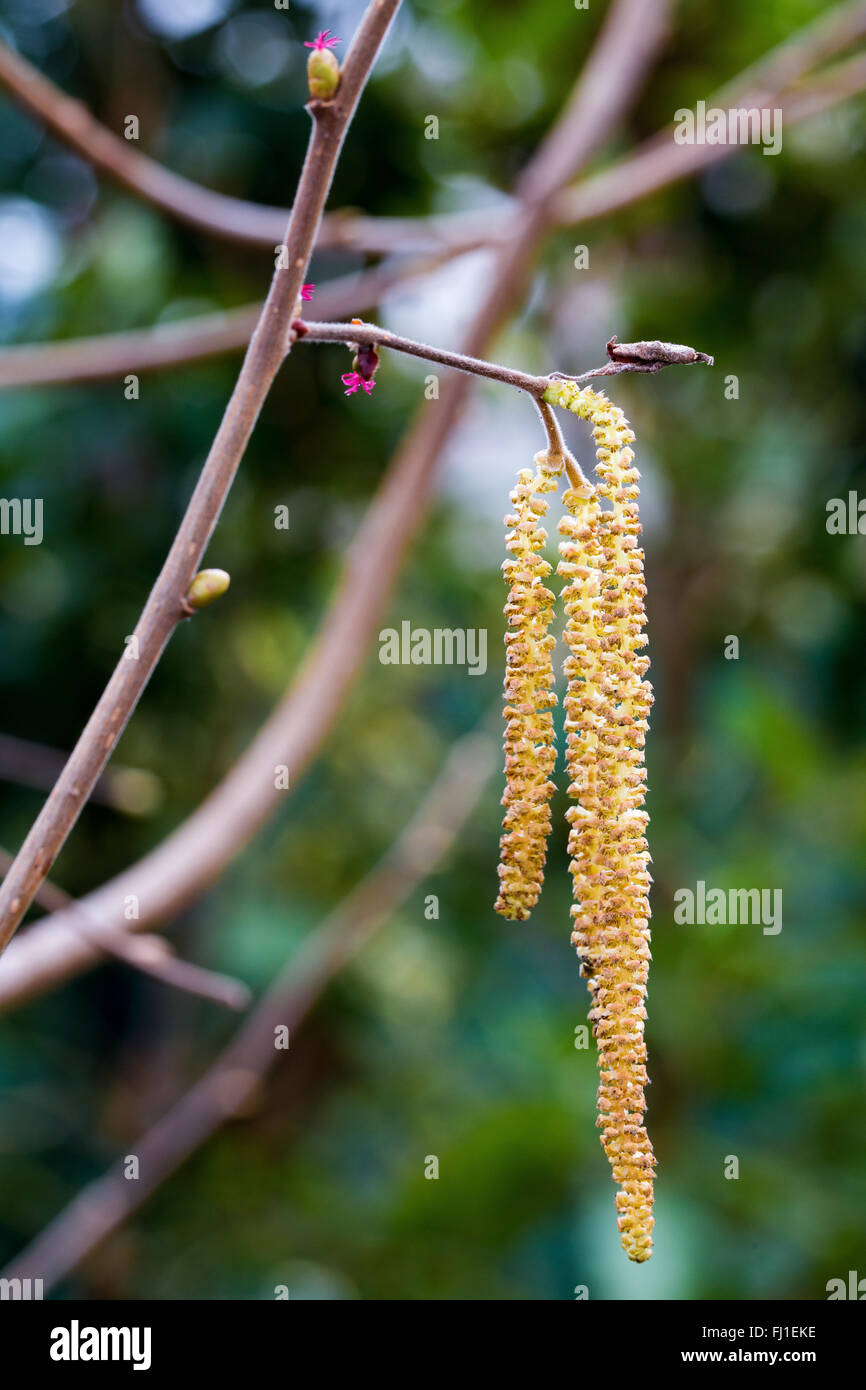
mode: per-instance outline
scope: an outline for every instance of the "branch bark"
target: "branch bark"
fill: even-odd
[[[263,310],[261,302],[150,328],[70,340],[11,346],[0,350],[0,389],[45,384],[65,384],[122,378],[125,374],[161,370],[184,363],[204,360],[246,347]],[[337,318],[376,307],[385,293],[395,285],[432,270],[458,253],[455,249],[445,253],[414,258],[408,262],[398,257],[366,270],[341,276],[316,287],[315,306],[324,316]]]
[[[249,988],[241,981],[177,958],[165,937],[151,934],[135,936],[125,931],[116,931],[110,935],[94,928],[84,907],[51,880],[45,878],[33,900],[48,912],[67,912],[85,938],[108,956],[173,988],[211,1000],[233,1010],[243,1010],[250,1004],[251,994]],[[13,856],[0,846],[0,872],[7,873],[13,862]]]
[[[4,1278],[33,1277],[42,1279],[46,1291],[66,1275],[108,1234],[119,1227],[180,1165],[253,1098],[267,1072],[284,1055],[275,1048],[275,1028],[298,1029],[338,970],[351,960],[444,856],[472,811],[499,758],[498,746],[485,734],[475,732],[458,740],[420,810],[379,865],[307,940],[297,958],[291,958],[229,1044],[203,1076],[150,1131],[131,1147],[139,1159],[139,1180],[130,1183],[124,1175],[124,1161],[116,1162],[102,1177],[87,1186],[2,1273]]]
[[[471,378],[461,374],[446,380],[438,401],[426,403],[390,468],[349,551],[338,592],[297,679],[249,748],[196,812],[146,858],[83,899],[91,918],[110,930],[123,925],[121,908],[125,894],[136,892],[140,901],[140,930],[179,911],[212,883],[283,803],[284,793],[274,790],[272,771],[275,764],[287,764],[294,788],[332,726],[363,661],[366,649],[429,503],[438,456],[461,413]],[[500,252],[493,284],[477,311],[461,347],[467,355],[479,356],[522,294],[528,264],[548,225],[550,199],[558,184],[572,178],[621,119],[662,43],[668,10],[665,0],[618,0],[609,11],[598,42],[576,85],[604,93],[603,111],[588,111],[589,96],[571,100],[569,126],[560,123],[538,152],[548,173],[546,187],[533,178],[536,202],[526,202],[509,245]],[[96,964],[100,956],[79,938],[61,913],[29,930],[0,963],[0,1012],[31,998]]]
[[[0,350],[0,387],[110,379],[124,373],[156,370],[225,353],[246,345],[260,306],[246,306],[223,315],[205,315],[168,326],[57,343],[19,345]],[[350,276],[323,286],[322,294],[334,293],[335,301],[327,300],[327,318],[374,307],[381,289],[472,249],[503,243],[514,209],[450,214],[432,218],[363,218],[351,213],[330,214],[327,243],[377,253],[427,253],[424,259],[399,267],[383,266],[358,274],[355,297]],[[858,55],[787,91],[779,84],[796,82],[816,64],[853,43],[866,29],[866,4],[859,2],[838,8],[769,54],[709,99],[713,105],[724,99],[748,105],[759,99],[781,107],[787,128],[812,117],[866,90],[866,56]],[[623,208],[731,156],[739,146],[675,145],[671,126],[650,139],[629,156],[558,196],[555,206],[556,219],[561,225],[585,224]],[[336,296],[345,284],[345,300]]]
[[[182,602],[221,511],[265,397],[290,346],[290,323],[317,233],[344,137],[375,57],[400,0],[371,0],[346,57],[338,92],[330,102],[310,102],[313,129],[285,239],[285,259],[278,266],[217,435],[165,563],[135,629],[136,646],[127,647],[63,771],[0,888],[0,953],[6,947],[59,851],[126,724],[166,644],[184,614]]]

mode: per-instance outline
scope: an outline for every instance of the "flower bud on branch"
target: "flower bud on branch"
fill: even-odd
[[[303,45],[312,50],[308,56],[307,65],[308,85],[311,98],[315,100],[329,100],[335,95],[340,83],[340,69],[338,61],[330,48],[341,42],[338,38],[330,36],[330,29],[319,32],[314,42],[307,42]]]
[[[190,614],[208,605],[226,592],[230,584],[230,576],[225,570],[215,568],[199,571],[193,579],[183,601],[184,610]]]

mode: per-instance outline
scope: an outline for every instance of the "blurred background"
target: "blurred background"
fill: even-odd
[[[531,371],[599,366],[607,337],[672,339],[714,354],[717,365],[610,383],[636,429],[644,495],[654,711],[648,754],[654,879],[648,1123],[659,1161],[655,1257],[636,1268],[620,1252],[610,1173],[595,1130],[596,1056],[573,1042],[589,1006],[570,941],[563,793],[558,794],[545,893],[529,924],[506,924],[493,914],[502,779],[495,775],[453,850],[327,993],[249,1115],[226,1128],[59,1288],[60,1296],[121,1299],[272,1298],[275,1283],[306,1299],[570,1299],[580,1283],[597,1299],[824,1299],[827,1279],[866,1272],[864,842],[866,838],[865,539],[826,532],[827,500],[866,488],[862,449],[866,368],[866,115],[857,99],[786,131],[778,158],[746,148],[705,174],[544,244],[525,305],[490,355]],[[345,348],[298,348],[272,391],[207,557],[233,574],[230,594],[175,635],[117,752],[118,763],[150,773],[127,787],[127,811],[91,803],[55,867],[56,882],[81,895],[155,846],[214,787],[276,702],[316,632],[357,522],[422,394],[427,363],[387,357],[372,397],[342,396]],[[375,648],[323,753],[255,845],[170,930],[183,956],[241,977],[257,992],[402,830],[457,739],[497,705],[501,683],[503,516],[514,477],[541,444],[531,405],[501,386],[482,384],[445,454],[437,502],[398,586],[384,625],[488,630],[488,669],[380,665]],[[240,363],[236,354],[142,378],[139,401],[125,400],[121,383],[8,390],[0,395],[0,496],[44,498],[44,544],[0,541],[0,733],[64,750],[72,747],[145,600],[209,446]],[[273,205],[289,202],[308,134],[303,41],[325,26],[348,40],[360,8],[346,0],[290,7],[217,0],[0,0],[0,35],[115,129],[137,112],[145,150],[179,172],[220,190]],[[565,99],[601,19],[554,0],[407,0],[359,109],[329,203],[382,216],[497,206]],[[0,1020],[0,1258],[9,1259],[190,1085],[237,1023],[226,1011],[110,964]],[[119,331],[243,304],[264,294],[273,258],[181,227],[109,184],[3,97],[0,101],[0,334],[4,345]],[[650,135],[826,8],[819,0],[687,1],[658,64],[604,160]],[[490,271],[482,250],[387,295],[370,319],[454,347]],[[784,927],[676,925],[673,893],[696,884],[783,889]],[[6,752],[0,787],[0,844],[16,850],[42,802]],[[313,264],[316,283],[361,266],[359,255],[328,253]],[[568,438],[588,465],[587,438],[576,423]],[[277,505],[290,507],[290,530],[274,530]],[[425,1156],[439,1156],[439,1181],[424,1179]],[[589,247],[589,268],[574,269],[575,243]],[[426,115],[439,116],[439,140],[424,139]]]

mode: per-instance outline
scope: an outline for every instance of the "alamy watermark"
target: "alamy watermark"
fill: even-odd
[[[705,881],[699,880],[694,890],[687,888],[677,889],[674,894],[674,921],[678,924],[736,925],[741,924],[762,925],[764,935],[775,935],[782,931],[782,889],[735,889],[707,888]]]
[[[0,498],[0,535],[9,535],[24,536],[24,545],[38,545],[42,543],[43,535],[43,499]]]
[[[44,1298],[43,1287],[43,1278],[15,1278],[0,1278],[0,1301],[40,1301]]]
[[[382,664],[410,665],[466,665],[470,675],[484,675],[487,668],[487,629],[435,629],[413,628],[409,620],[403,620],[399,631],[394,628],[382,629],[379,634],[379,659]]]
[[[697,101],[696,109],[680,108],[674,114],[674,142],[681,145],[735,145],[762,144],[764,155],[778,155],[782,148],[782,108],[734,108],[708,107],[706,101]]]

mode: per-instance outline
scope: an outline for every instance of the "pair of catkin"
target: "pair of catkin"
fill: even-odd
[[[646,1073],[645,1004],[649,959],[649,855],[646,838],[644,745],[652,693],[646,675],[643,557],[639,544],[638,473],[633,466],[633,434],[623,414],[604,395],[566,381],[553,381],[545,395],[547,402],[567,408],[592,424],[599,484],[574,486],[565,491],[558,572],[563,579],[567,690],[565,699],[566,763],[569,776],[569,865],[573,880],[572,935],[592,997],[591,1019],[599,1053],[598,1127],[619,1190],[616,1199],[622,1246],[631,1260],[644,1262],[652,1253],[654,1155],[644,1125]],[[549,832],[555,750],[552,712],[555,702],[551,636],[554,596],[543,584],[551,569],[540,554],[548,537],[539,522],[549,505],[536,494],[554,490],[564,462],[545,452],[536,456],[535,471],[523,470],[512,495],[506,542],[512,556],[503,567],[508,584],[505,697],[506,792],[497,912],[524,920],[540,894]]]

